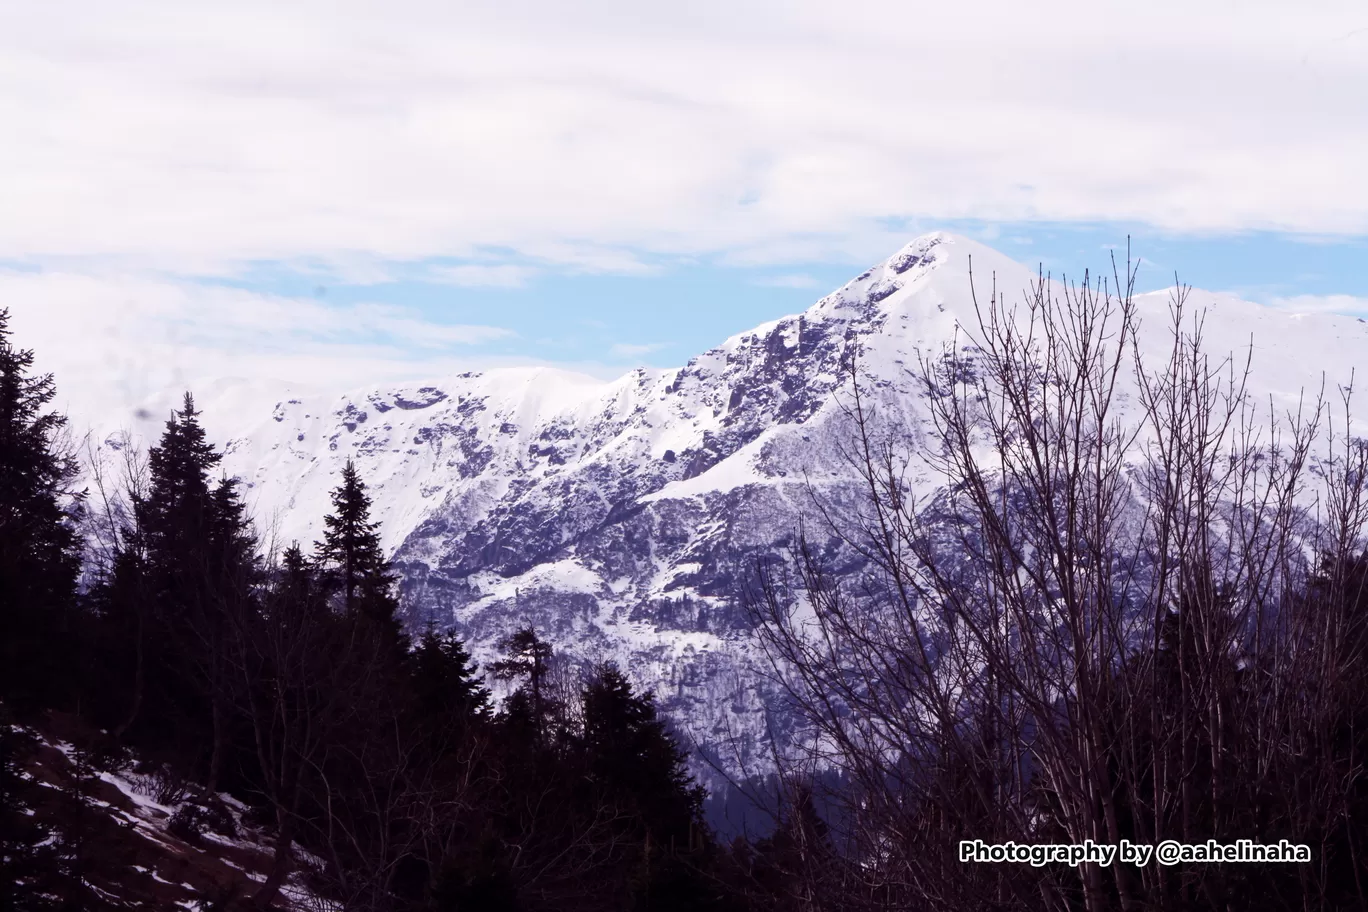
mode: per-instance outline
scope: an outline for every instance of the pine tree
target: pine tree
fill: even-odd
[[[547,678],[553,653],[551,645],[540,638],[533,627],[529,625],[507,636],[497,644],[506,657],[490,665],[495,678],[510,681],[524,681],[510,697],[503,715],[516,727],[529,726],[536,744],[544,743],[551,716],[558,708],[547,692]]]
[[[208,708],[193,677],[190,615],[199,613],[207,596],[208,544],[212,510],[210,475],[221,459],[207,439],[191,394],[186,392],[182,408],[168,420],[159,443],[148,452],[149,479],[146,497],[133,504],[145,556],[144,596],[151,602],[145,617],[145,679],[157,741],[168,731],[194,732],[194,740]]]
[[[333,512],[325,518],[324,539],[315,544],[316,563],[322,568],[325,580],[337,597],[342,614],[346,617],[364,620],[374,631],[379,641],[401,654],[407,649],[397,616],[398,601],[394,593],[396,579],[383,553],[378,533],[379,523],[370,521],[371,501],[353,461],[349,459],[344,467],[341,484],[332,493]]]
[[[78,539],[73,528],[69,487],[78,473],[74,458],[60,451],[60,437],[66,418],[45,410],[56,394],[52,375],[32,375],[34,352],[15,348],[11,341],[8,310],[0,309],[0,694],[16,703],[36,704],[53,699],[62,682],[63,655],[70,652],[70,638],[66,635],[79,567]]]
[[[592,776],[633,808],[657,843],[674,844],[682,850],[692,846],[701,816],[704,791],[694,781],[686,766],[686,756],[657,714],[652,693],[636,694],[626,676],[612,663],[601,664],[582,695],[584,740]]]
[[[413,653],[413,685],[420,712],[428,719],[448,725],[462,725],[469,722],[487,719],[490,711],[490,695],[478,676],[478,667],[455,634],[440,634],[430,629],[424,633]]]
[[[188,391],[184,396],[182,409],[174,413],[167,423],[159,444],[148,452],[151,483],[148,497],[137,505],[141,524],[147,535],[149,550],[158,557],[164,558],[201,548],[207,538],[213,515],[213,500],[210,487],[210,474],[223,458],[208,441],[192,396]],[[193,564],[202,563],[202,555],[191,553]],[[194,573],[199,567],[180,568],[187,573]]]
[[[256,571],[254,539],[234,479],[210,480],[222,457],[208,440],[191,394],[186,392],[182,408],[170,417],[158,445],[149,451],[146,495],[134,498],[135,529],[127,530],[111,576],[96,596],[108,619],[123,628],[113,642],[133,640],[138,648],[130,710],[121,732],[142,721],[138,734],[158,745],[177,745],[189,751],[208,741],[207,786],[214,790],[222,768],[228,725],[229,688],[235,683],[230,655],[249,604]]]
[[[276,598],[281,603],[292,607],[289,616],[303,618],[313,614],[319,599],[318,580],[313,566],[296,541],[282,553],[280,569],[275,581]]]

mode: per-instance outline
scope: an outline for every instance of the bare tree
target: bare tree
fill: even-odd
[[[1288,593],[1305,584],[1311,553],[1328,547],[1308,513],[1308,460],[1325,416],[1319,397],[1286,415],[1260,411],[1247,389],[1251,363],[1210,357],[1204,349],[1204,315],[1187,313],[1187,288],[1177,287],[1169,302],[1169,358],[1155,370],[1136,342],[1135,270],[1131,263],[1106,279],[1073,285],[1037,277],[1021,307],[1008,306],[996,289],[963,340],[919,364],[931,442],[913,453],[905,437],[878,420],[853,358],[849,361],[852,462],[865,488],[859,509],[818,503],[821,536],[802,529],[788,568],[764,568],[753,600],[772,671],[809,724],[812,758],[845,774],[847,851],[859,862],[846,869],[871,905],[899,905],[914,897],[944,907],[1142,909],[1158,903],[1225,902],[1223,872],[1209,868],[965,866],[955,856],[958,840],[1119,843],[1257,836],[1283,825],[1263,791],[1272,770],[1288,766],[1288,735],[1306,714],[1290,696],[1308,661],[1306,621],[1288,609]],[[1363,485],[1350,449],[1330,474],[1333,551],[1363,532]],[[864,565],[858,574],[834,574],[826,562],[833,542]],[[1319,779],[1324,808],[1344,810],[1344,787]],[[917,497],[915,468],[928,469],[946,485]],[[848,898],[853,888],[844,882],[831,891]]]

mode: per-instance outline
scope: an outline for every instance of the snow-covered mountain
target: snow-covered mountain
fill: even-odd
[[[486,657],[504,631],[530,621],[563,652],[584,659],[613,658],[656,692],[662,703],[697,739],[715,741],[762,732],[765,684],[748,665],[752,645],[742,592],[758,558],[782,549],[817,499],[838,510],[856,501],[860,491],[842,453],[850,438],[841,360],[854,352],[881,414],[903,428],[912,446],[925,445],[924,415],[913,374],[919,352],[934,356],[956,339],[956,324],[973,325],[969,259],[981,296],[992,281],[1014,301],[1031,284],[1032,271],[973,241],[943,233],[921,237],[806,310],[733,337],[675,370],[638,370],[609,383],[550,368],[494,370],[326,398],[286,398],[229,442],[226,469],[244,479],[259,522],[280,541],[313,541],[344,460],[354,458],[371,489],[384,540],[402,574],[405,610],[411,623],[456,627]],[[1192,303],[1208,307],[1207,345],[1215,353],[1254,347],[1254,390],[1289,405],[1325,371],[1332,382],[1347,382],[1353,367],[1368,367],[1368,324],[1349,316],[1291,314],[1220,296],[1198,294]],[[1167,352],[1167,292],[1141,297],[1142,343]]]

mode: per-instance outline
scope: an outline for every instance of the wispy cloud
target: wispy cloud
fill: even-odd
[[[485,287],[516,288],[524,286],[536,272],[534,268],[513,264],[465,264],[452,266],[435,266],[430,268],[424,277],[430,281],[464,287]]]
[[[1368,314],[1368,298],[1342,294],[1320,295],[1303,294],[1294,296],[1276,297],[1269,299],[1267,303],[1277,308],[1295,313],[1331,313],[1360,316]]]

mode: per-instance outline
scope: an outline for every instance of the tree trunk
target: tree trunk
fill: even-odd
[[[145,666],[143,636],[143,609],[140,604],[138,611],[138,621],[135,642],[135,670],[133,696],[128,713],[123,722],[117,727],[113,733],[116,739],[122,738],[135,723],[141,710],[145,686]]]
[[[260,909],[267,909],[272,905],[291,870],[293,862],[292,844],[293,816],[279,807],[277,813],[277,833],[272,866],[267,878],[252,899],[253,905]]]
[[[216,694],[212,697],[212,744],[206,790],[210,795],[217,792],[222,770],[225,736],[225,721],[221,698]]]

